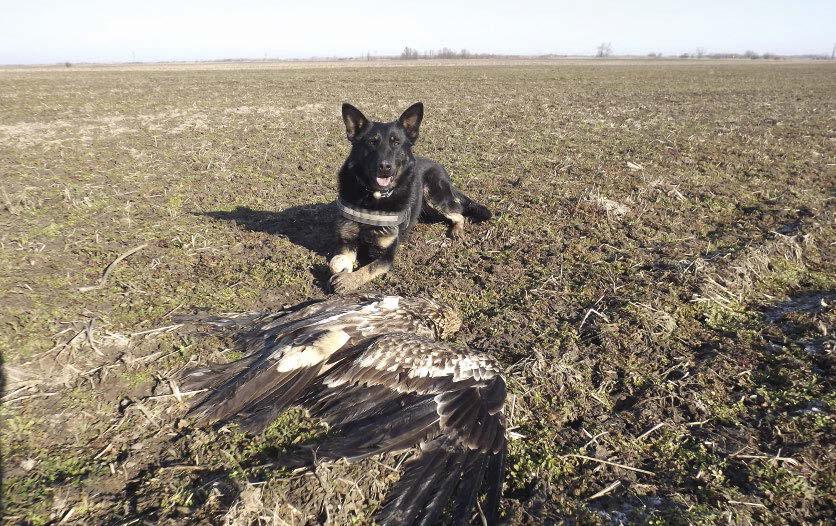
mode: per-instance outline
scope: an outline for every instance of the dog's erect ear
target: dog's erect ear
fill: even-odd
[[[342,108],[342,115],[346,128],[346,134],[349,141],[351,141],[367,127],[369,123],[368,119],[362,114],[362,112],[352,105],[348,103],[343,103]]]
[[[403,126],[410,141],[414,143],[418,139],[419,133],[419,129],[423,116],[423,104],[420,102],[416,102],[403,112],[403,113],[397,121]]]

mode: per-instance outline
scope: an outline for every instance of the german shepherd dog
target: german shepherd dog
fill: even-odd
[[[440,164],[430,159],[413,156],[412,148],[418,138],[423,115],[423,104],[419,102],[409,107],[396,121],[386,123],[369,121],[357,108],[345,102],[342,107],[342,114],[351,151],[338,173],[338,204],[340,215],[336,222],[338,252],[330,261],[329,266],[333,274],[329,282],[334,292],[343,293],[354,290],[389,270],[399,245],[408,235],[423,212],[426,218],[446,220],[449,224],[449,235],[454,238],[462,237],[465,216],[476,222],[488,220],[492,213],[484,206],[475,202],[454,187],[448,174]],[[358,259],[365,264],[355,270]]]

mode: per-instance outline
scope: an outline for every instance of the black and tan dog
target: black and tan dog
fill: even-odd
[[[358,109],[347,103],[343,104],[342,113],[351,150],[338,175],[340,217],[336,223],[338,253],[329,262],[333,275],[330,281],[333,291],[341,293],[353,290],[389,270],[400,242],[405,239],[423,212],[429,218],[443,219],[450,223],[449,233],[453,238],[462,236],[465,216],[476,222],[490,219],[491,212],[453,187],[450,177],[440,164],[432,160],[412,155],[412,147],[419,137],[419,129],[423,116],[423,106],[420,102],[412,105],[393,123],[370,122]],[[365,263],[355,270],[358,260]]]

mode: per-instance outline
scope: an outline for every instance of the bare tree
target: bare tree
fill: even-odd
[[[406,46],[402,52],[400,58],[406,60],[413,60],[419,58],[419,52],[415,49]]]
[[[704,57],[706,53],[705,49],[702,47],[697,47],[695,53],[696,58],[700,59]]]
[[[445,59],[456,58],[456,52],[452,49],[447,47],[443,47],[437,54],[438,57],[441,58]]]
[[[596,57],[603,58],[608,57],[612,54],[612,50],[611,43],[601,43],[597,48]]]

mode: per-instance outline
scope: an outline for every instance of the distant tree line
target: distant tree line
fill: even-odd
[[[464,49],[457,51],[448,47],[444,47],[439,50],[432,50],[420,52],[416,49],[406,46],[398,57],[403,60],[430,59],[457,59],[480,58],[495,58],[502,55],[479,53],[474,53]]]
[[[714,59],[771,59],[775,60],[787,57],[773,53],[766,53],[760,54],[752,50],[748,50],[743,53],[707,53],[706,49],[702,47],[697,47],[693,53],[686,53],[668,55],[669,58],[673,58],[688,59],[692,58],[701,59],[705,58]],[[607,57],[612,55],[612,47],[610,43],[603,43],[597,46],[595,56],[600,58]],[[793,55],[792,58],[818,59],[827,59],[829,56],[822,54],[814,54],[812,55]],[[665,58],[664,54],[657,52],[651,52],[647,54],[647,58]],[[836,46],[835,44],[832,55],[830,58],[836,57]]]
[[[668,55],[667,58],[672,58],[689,59],[693,58],[700,59],[704,58],[713,59],[750,59],[755,60],[759,59],[776,60],[784,58],[790,58],[773,53],[764,53],[760,54],[752,50],[748,50],[743,53],[707,53],[704,48],[697,48],[694,53],[682,53],[678,55]],[[817,55],[792,55],[791,58],[820,59],[827,59],[827,55]],[[651,52],[647,54],[647,58],[665,58],[666,56],[661,53],[655,52]]]
[[[402,52],[400,56],[401,59],[408,60],[418,59],[420,55],[418,50],[412,48],[407,45]]]
[[[407,45],[398,56],[376,56],[369,52],[365,56],[365,60],[384,59],[416,60],[421,59],[471,59],[494,58],[518,58],[522,56],[471,52],[466,49],[456,50],[446,47],[436,50],[420,51]],[[667,55],[657,52],[646,53],[648,58],[712,59],[778,59],[791,57],[770,53],[758,53],[752,50],[748,50],[743,53],[710,53],[703,47],[698,47],[691,53],[671,54]],[[613,45],[609,42],[603,42],[595,48],[595,56],[599,58],[605,58],[614,56]],[[792,58],[820,59],[832,58],[825,54],[813,54],[811,55],[793,55]],[[570,55],[553,54],[530,55],[525,58],[539,58],[544,59],[566,57]],[[836,45],[832,54],[836,57]]]

